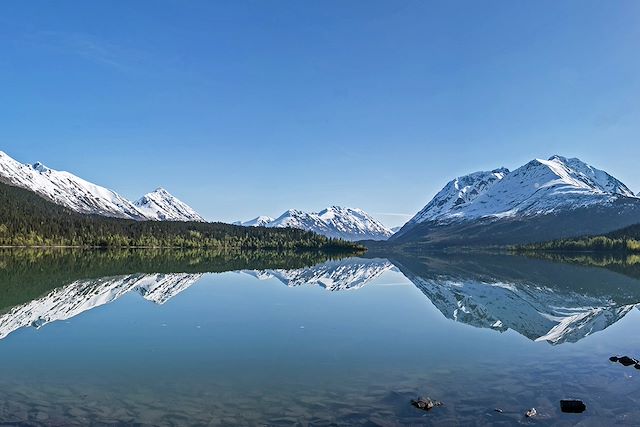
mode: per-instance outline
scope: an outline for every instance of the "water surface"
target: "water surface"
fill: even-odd
[[[536,259],[502,255],[435,255],[418,258],[405,257],[330,259],[317,254],[229,254],[198,252],[44,252],[4,251],[0,256],[0,420],[11,425],[456,425],[599,425],[608,424],[637,425],[640,421],[640,371],[607,361],[613,353],[640,357],[639,314],[640,283],[637,265],[627,260]],[[569,397],[584,399],[588,408],[584,414],[561,414],[558,400]],[[410,399],[421,395],[443,401],[445,405],[426,413],[409,406]],[[534,419],[525,419],[523,413],[534,406],[540,414]]]

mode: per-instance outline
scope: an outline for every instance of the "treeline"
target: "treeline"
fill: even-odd
[[[635,253],[640,251],[640,223],[602,236],[589,236],[581,238],[561,239],[547,242],[516,246],[514,249],[518,251],[562,251],[603,252]]]
[[[68,246],[91,247],[155,247],[178,248],[204,248],[228,251],[249,250],[275,250],[279,251],[300,250],[320,250],[332,252],[363,251],[363,247],[357,244],[337,239],[332,239],[309,232],[291,228],[283,229],[276,229],[257,227],[243,227],[220,223],[139,221],[80,214],[50,202],[29,191],[0,183],[0,246]]]

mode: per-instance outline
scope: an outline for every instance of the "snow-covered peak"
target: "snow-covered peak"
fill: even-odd
[[[568,159],[562,156],[554,155],[548,160],[550,161],[565,165],[569,169],[580,175],[582,179],[586,179],[590,183],[606,193],[617,194],[628,197],[634,197],[634,193],[623,183],[604,171],[596,168],[584,162],[577,158]]]
[[[335,206],[331,206],[318,213],[318,217],[323,221],[329,225],[329,227],[338,231],[340,235],[351,236],[356,240],[365,236],[373,236],[375,240],[387,238],[394,233],[388,228],[361,209]]]
[[[318,233],[333,238],[341,238],[347,240],[385,240],[394,233],[361,209],[335,206],[331,206],[317,213],[313,212],[306,212],[295,209],[289,209],[275,219],[268,217],[260,217],[240,224],[247,226],[262,225],[272,228],[284,228],[288,227],[301,229]]]
[[[92,214],[141,220],[146,219],[144,214],[137,209],[132,203],[112,190],[96,185],[67,172],[50,169],[39,162],[34,164],[23,164],[13,159],[4,152],[0,152],[0,181],[29,190],[55,203],[81,213]]]
[[[510,171],[505,168],[500,168],[490,171],[480,171],[456,178],[450,181],[409,223],[416,223],[434,220],[447,215],[452,209],[459,208],[471,202],[484,193],[496,183],[505,177]]]
[[[161,186],[153,192],[146,194],[134,203],[137,208],[144,213],[147,218],[155,220],[166,221],[196,221],[203,222],[206,220],[189,206],[172,195]]]
[[[135,203],[130,201],[113,191],[87,181],[68,172],[51,169],[40,162],[25,164],[18,162],[0,150],[0,182],[30,190],[43,197],[55,203],[80,213],[139,220],[205,221],[204,219],[191,208],[160,187],[153,192],[146,195]]]
[[[259,216],[251,220],[244,222],[239,221],[233,224],[240,225],[250,227],[258,227],[265,226],[270,223],[274,221],[274,218],[267,216]]]
[[[489,172],[479,172],[456,179],[448,183],[408,224],[414,224],[429,221],[446,222],[484,218],[502,218],[506,217],[542,215],[568,209],[597,205],[609,204],[620,198],[637,198],[628,187],[609,174],[575,158],[567,158],[556,155],[547,160],[535,159],[511,172],[505,169],[499,169]]]

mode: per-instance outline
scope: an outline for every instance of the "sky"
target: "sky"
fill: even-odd
[[[0,1],[0,150],[25,163],[41,161],[53,169],[66,170],[135,199],[161,185],[211,220],[233,221],[263,215],[277,216],[289,207],[316,212],[331,204],[362,208],[390,226],[400,225],[427,203],[450,179],[474,171],[517,167],[530,160],[558,154],[582,159],[613,174],[638,193],[640,186],[640,1],[374,1],[266,1],[100,0],[88,2],[60,0]]]

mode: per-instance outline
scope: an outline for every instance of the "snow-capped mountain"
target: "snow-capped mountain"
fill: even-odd
[[[39,162],[32,164],[24,164],[17,161],[0,150],[0,182],[19,187],[32,191],[46,199],[80,213],[139,220],[160,220],[203,221],[202,217],[185,204],[161,189],[146,195],[135,204],[113,191],[87,181],[68,172],[50,169]]]
[[[261,270],[246,270],[242,272],[251,275],[261,280],[276,278],[289,287],[295,287],[305,285],[319,286],[330,291],[334,291],[358,289],[362,287],[385,272],[394,267],[387,259],[379,259],[349,258],[336,261],[329,261],[312,267],[288,270],[283,269]]]
[[[189,206],[172,195],[163,188],[159,188],[152,192],[147,194],[134,202],[134,205],[150,219],[162,221],[192,221],[205,222],[205,219]]]
[[[496,183],[505,177],[510,171],[505,168],[500,168],[495,170],[486,172],[482,171],[459,177],[451,181],[419,212],[409,221],[416,223],[444,218],[455,215],[453,212],[462,206],[468,204],[484,193]]]
[[[640,222],[640,199],[624,184],[609,174],[574,158],[570,159],[559,156],[554,156],[547,160],[535,159],[511,172],[503,168],[487,172],[478,172],[452,180],[391,239],[397,239],[411,235],[414,228],[421,238],[428,236],[435,226],[443,235],[445,226],[468,227],[464,231],[469,232],[468,225],[473,222],[492,223],[514,221],[529,221],[535,218],[563,215],[583,215],[592,221],[585,221],[574,217],[574,225],[564,229],[565,234],[553,232],[548,236],[540,234],[541,238],[553,238],[607,231]],[[597,210],[602,220],[585,213]],[[546,231],[550,232],[555,224],[545,224]],[[455,234],[450,227],[450,234]],[[618,217],[612,221],[611,216]]]
[[[203,274],[192,274],[182,273],[158,274],[137,274],[76,281],[66,286],[57,288],[46,295],[22,305],[14,307],[0,316],[0,339],[4,338],[14,331],[23,327],[32,326],[38,328],[46,324],[56,321],[69,319],[86,311],[112,302],[130,292],[136,292],[148,300],[158,304],[163,304],[170,299],[195,283],[201,278]]]
[[[23,164],[13,159],[4,153],[0,151],[0,180],[8,184],[30,190],[51,201],[80,213],[100,215],[141,220],[146,219],[144,214],[137,209],[131,202],[113,191],[86,181],[68,172],[52,170],[40,163],[31,164]]]
[[[276,219],[262,216],[250,221],[239,224],[247,226],[264,226],[274,228],[297,228],[334,238],[341,238],[347,240],[385,240],[391,236],[393,232],[361,209],[333,206],[316,213],[309,213],[294,209],[288,210]]]
[[[233,224],[238,225],[249,227],[258,227],[265,226],[270,223],[274,221],[274,218],[267,216],[259,216],[251,220],[244,222],[238,221]]]

